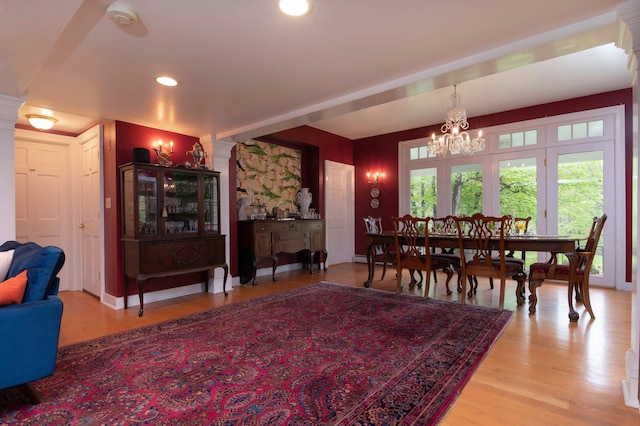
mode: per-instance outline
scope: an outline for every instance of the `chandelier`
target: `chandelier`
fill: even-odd
[[[467,131],[469,126],[465,109],[461,104],[460,95],[457,94],[455,84],[454,91],[451,97],[451,104],[446,111],[445,123],[442,125],[441,130],[443,134],[436,137],[435,133],[432,134],[432,138],[426,145],[431,156],[445,156],[450,153],[468,155],[485,150],[485,140],[482,136],[482,131],[480,130],[476,138],[471,138]]]

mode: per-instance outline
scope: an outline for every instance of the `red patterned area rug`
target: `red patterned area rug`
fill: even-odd
[[[425,301],[420,297],[322,282],[281,293],[229,305],[177,319],[60,348],[55,375],[33,383],[46,401],[34,407],[16,390],[0,390],[0,424],[51,425],[144,425],[425,425],[439,422],[513,316],[512,312],[434,300]]]

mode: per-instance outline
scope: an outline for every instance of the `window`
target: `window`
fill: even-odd
[[[624,212],[624,178],[623,107],[617,106],[545,118],[484,129],[487,142],[485,151],[466,156],[458,155],[430,158],[426,149],[428,137],[400,143],[400,213],[421,216],[471,215],[478,212],[496,216],[509,215],[533,218],[529,223],[529,231],[542,235],[587,235],[592,218],[607,213],[609,217],[601,239],[600,255],[595,262],[592,283],[598,285],[615,286],[617,281],[615,275],[624,273],[624,255],[616,256],[616,250],[623,250],[612,245],[617,211]],[[548,253],[527,255],[527,261],[547,261]],[[603,245],[605,241],[609,244],[606,251]]]

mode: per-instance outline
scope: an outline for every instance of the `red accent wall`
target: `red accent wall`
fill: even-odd
[[[309,187],[314,195],[314,206],[324,218],[324,161],[329,160],[355,166],[355,215],[357,219],[355,229],[355,248],[357,254],[365,254],[364,225],[359,218],[370,215],[383,217],[383,229],[392,229],[390,217],[398,215],[398,142],[425,137],[440,129],[439,125],[413,129],[351,141],[345,138],[308,126],[304,126],[275,133],[258,139],[303,150],[303,186]],[[199,138],[117,121],[112,124],[105,124],[104,169],[105,177],[104,196],[112,198],[112,208],[105,211],[106,293],[118,297],[124,296],[120,240],[120,196],[118,166],[131,161],[133,147],[145,147],[151,150],[153,142],[161,139],[165,142],[174,140],[174,162],[181,163],[187,159],[186,153]],[[477,117],[469,119],[470,127],[479,128],[616,105],[625,105],[625,122],[626,184],[627,200],[631,201],[632,121],[632,96],[631,89],[616,91]],[[230,227],[229,237],[231,257],[228,261],[233,276],[237,276],[237,212],[235,202],[235,151],[233,149],[228,171],[221,171],[229,174],[231,201],[229,207]],[[370,187],[366,179],[366,172],[377,172],[386,173],[380,182],[380,206],[377,210],[370,207]],[[170,287],[167,279],[150,280],[146,289],[153,290]],[[628,234],[626,243],[627,251],[627,281],[631,281],[631,239]],[[170,281],[200,282],[203,277],[186,276],[174,278]],[[627,229],[631,229],[631,204],[626,206]],[[129,294],[136,292],[130,287]],[[155,160],[153,150],[150,157]]]
[[[198,138],[162,130],[117,121],[105,125],[105,136],[103,162],[104,170],[104,197],[112,199],[112,208],[105,211],[105,292],[116,297],[124,296],[124,284],[122,272],[122,253],[120,241],[121,231],[121,204],[118,166],[132,161],[132,149],[136,147],[149,149],[151,153],[151,163],[155,162],[156,155],[153,149],[153,143],[160,139],[165,143],[174,142],[172,161],[176,164],[184,163],[188,158],[186,152],[191,150],[194,144],[200,143]],[[202,274],[193,274],[168,278],[149,279],[145,284],[145,290],[158,290],[173,287],[175,283],[186,284],[202,282],[203,278]],[[128,294],[137,294],[134,282],[128,282]]]
[[[441,124],[437,125],[359,139],[353,141],[356,176],[355,188],[356,194],[355,216],[357,219],[355,229],[355,249],[357,254],[365,255],[364,224],[359,218],[371,215],[383,217],[383,229],[392,229],[391,216],[398,215],[398,144],[403,141],[428,137],[434,132],[439,133]],[[626,229],[631,230],[631,191],[633,131],[632,92],[630,88],[616,91],[513,110],[469,119],[470,128],[483,128],[510,123],[618,105],[625,105],[625,171],[627,203],[626,208]],[[380,185],[380,206],[377,210],[370,207],[369,185],[366,179],[367,171],[374,172],[379,170],[385,172],[386,176]],[[628,232],[626,243],[627,263],[626,280],[631,282],[631,237]]]

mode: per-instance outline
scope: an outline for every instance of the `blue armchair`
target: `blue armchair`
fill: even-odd
[[[52,375],[55,368],[63,306],[58,296],[59,279],[57,275],[65,261],[64,251],[57,247],[42,247],[34,243],[19,243],[15,241],[9,241],[0,246],[0,252],[15,250],[6,278],[15,277],[26,269],[28,278],[23,298],[21,304],[12,304],[0,307],[0,337],[4,343],[0,347],[0,389],[18,386],[33,403],[40,403],[40,398],[30,382]]]

